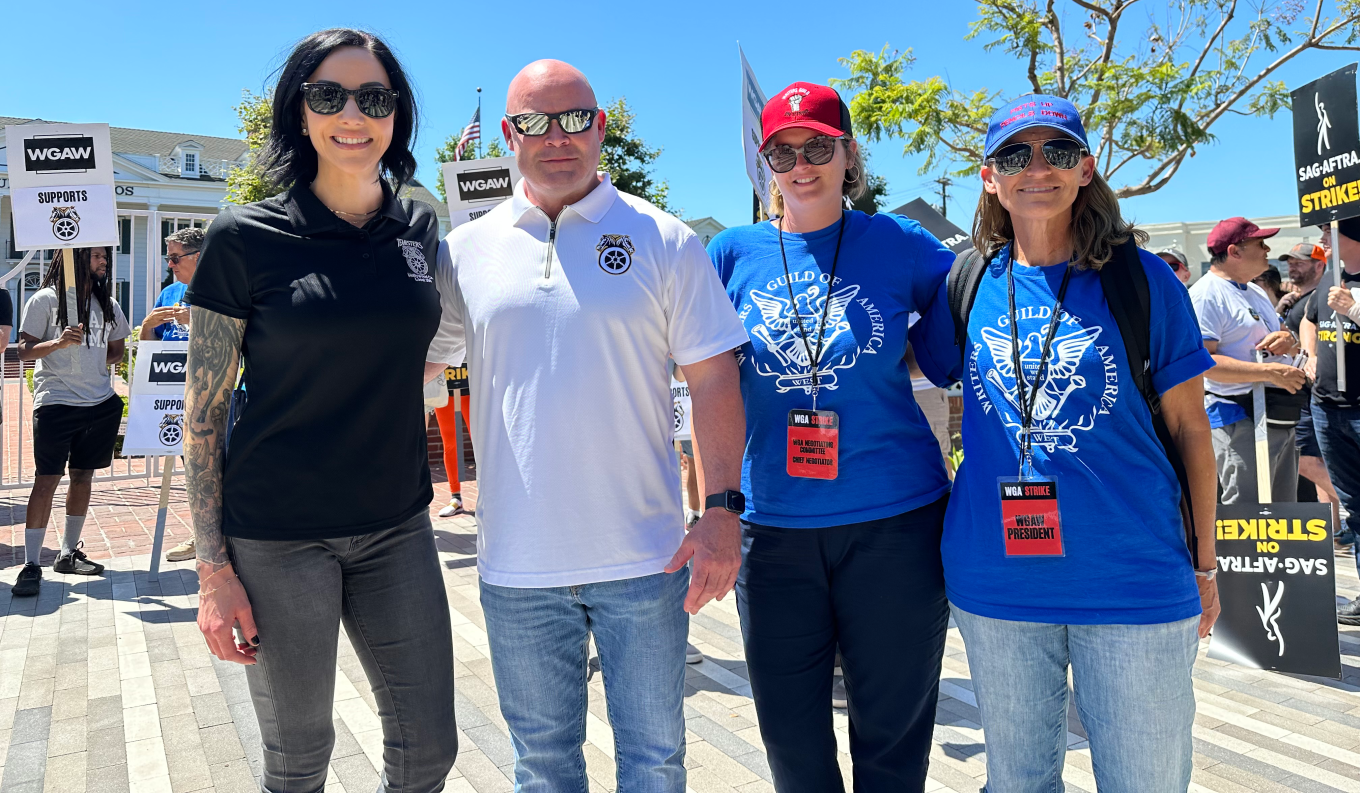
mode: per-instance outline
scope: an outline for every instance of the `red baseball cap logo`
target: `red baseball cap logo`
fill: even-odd
[[[771,138],[781,130],[793,127],[805,128],[834,137],[839,137],[852,135],[848,108],[835,90],[827,86],[804,82],[797,82],[782,90],[766,103],[762,113],[762,140],[760,146],[762,150],[768,145]]]

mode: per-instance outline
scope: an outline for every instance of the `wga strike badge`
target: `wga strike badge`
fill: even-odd
[[[1008,557],[1025,556],[1064,556],[1059,513],[1056,482],[1050,480],[1002,478],[1000,484],[1002,526],[1004,534],[1005,552]]]
[[[839,434],[839,423],[838,414],[832,411],[796,410],[789,411],[788,423],[787,472],[791,477],[833,480],[838,477]]]
[[[417,241],[397,239],[397,241],[409,269],[408,277],[424,283],[432,283],[433,279],[428,273],[428,266],[423,253],[423,245]]]
[[[631,258],[635,251],[634,247],[628,235],[616,235],[606,234],[601,237],[596,249],[599,253],[599,267],[608,274],[617,275],[627,272],[631,265]]]

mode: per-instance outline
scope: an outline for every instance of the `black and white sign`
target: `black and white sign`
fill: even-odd
[[[1296,173],[1298,187],[1300,226],[1305,228],[1332,221],[1360,216],[1360,123],[1357,119],[1357,64],[1352,64],[1298,88],[1291,93]]]
[[[185,396],[187,341],[139,341],[131,386],[126,430],[122,452],[122,456],[161,456],[182,454],[182,442],[185,424]]]
[[[102,124],[24,124],[5,127],[6,153],[13,206],[16,250],[106,246],[119,244],[109,126]]]
[[[742,141],[748,176],[764,210],[768,215],[769,203],[769,184],[771,174],[759,152],[762,135],[762,112],[767,99],[760,87],[756,78],[739,45],[741,74]]]
[[[951,222],[922,198],[918,198],[890,212],[894,214],[903,215],[916,221],[956,255],[973,247],[970,235]]]
[[[445,184],[451,227],[455,227],[481,216],[512,195],[515,187],[521,177],[513,156],[506,157],[443,163],[441,169]]]
[[[1336,619],[1335,580],[1330,508],[1324,504],[1274,503],[1218,506],[1216,524],[1216,549],[1222,613],[1212,632],[1208,656],[1254,668],[1340,679],[1342,673]]]
[[[691,440],[691,420],[692,404],[688,384],[671,378],[671,390],[673,402],[673,428],[675,440]]]
[[[150,360],[151,369],[148,378],[149,383],[167,384],[172,383],[178,384],[182,387],[186,381],[187,352],[167,352],[152,352]]]

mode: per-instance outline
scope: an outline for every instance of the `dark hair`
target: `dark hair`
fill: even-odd
[[[92,248],[65,249],[52,260],[40,284],[40,288],[53,287],[57,296],[57,324],[61,329],[76,324],[70,321],[64,296],[67,288],[63,271],[64,257],[74,252],[75,285],[78,296],[93,295],[101,309],[106,327],[113,324],[115,316],[109,287],[113,263],[113,251],[111,247],[104,247],[108,269],[102,279],[92,278],[90,267]],[[89,320],[89,299],[77,299],[77,322],[84,324],[86,345],[90,345],[92,330]]]
[[[282,68],[272,97],[272,122],[269,136],[259,156],[259,164],[266,178],[281,187],[310,183],[318,172],[318,156],[309,138],[301,134],[304,123],[302,85],[332,52],[341,47],[360,47],[373,54],[386,71],[392,88],[398,92],[393,137],[381,160],[381,168],[391,181],[394,193],[413,179],[418,164],[411,149],[417,135],[418,113],[413,90],[402,67],[389,47],[380,38],[364,31],[342,28],[334,28],[313,33],[298,43]]]

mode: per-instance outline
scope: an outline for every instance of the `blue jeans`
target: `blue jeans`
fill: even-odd
[[[1185,793],[1191,780],[1195,705],[1191,673],[1198,647],[1198,616],[1171,623],[1143,625],[1060,625],[994,619],[951,608],[964,641],[985,735],[988,793],[1060,793],[1067,742],[1068,666],[1072,671],[1077,708],[1090,742],[1094,778],[1101,793]]]
[[[606,693],[607,714],[613,730],[618,793],[685,793],[684,660],[689,618],[682,608],[690,578],[688,568],[679,572],[567,587],[511,588],[481,583],[481,596],[501,710],[509,728],[515,759],[515,791],[526,793],[587,793],[588,783],[582,745],[586,740],[588,639],[594,634]]]
[[[1360,409],[1340,408],[1314,403],[1312,409],[1314,431],[1328,472],[1341,504],[1348,512],[1345,527],[1334,527],[1334,534],[1339,537],[1355,537],[1360,525]],[[1360,553],[1357,557],[1357,570],[1360,570]]]

